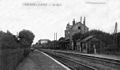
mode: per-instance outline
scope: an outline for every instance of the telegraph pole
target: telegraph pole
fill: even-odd
[[[54,40],[57,40],[57,32],[54,32]]]
[[[55,46],[55,41],[57,41],[57,32],[54,32],[54,49],[56,45]]]
[[[57,32],[56,34],[56,41],[57,39]]]
[[[117,32],[117,21],[115,24],[114,34],[118,33]]]
[[[54,41],[55,39],[55,31],[54,33]]]
[[[54,39],[53,44],[53,48],[55,48],[55,31],[54,33]]]

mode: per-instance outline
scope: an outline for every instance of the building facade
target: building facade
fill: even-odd
[[[104,45],[104,43],[100,40],[94,36],[92,35],[93,36],[89,36],[85,38],[82,40],[77,40],[76,44],[77,46],[77,50],[83,53],[93,53],[95,54],[100,51],[98,49],[102,48],[100,47]]]
[[[88,32],[89,29],[86,25],[86,20],[85,16],[82,22],[82,16],[79,22],[74,21],[76,20],[75,19],[72,21],[72,25],[71,25],[68,23],[66,27],[65,34],[65,39],[68,40],[68,38],[71,42],[71,47],[72,45],[71,50],[74,46],[73,45],[72,39],[72,36],[77,33],[79,33],[83,34],[87,32]]]
[[[48,43],[50,40],[48,39],[41,39],[37,42],[40,44]]]

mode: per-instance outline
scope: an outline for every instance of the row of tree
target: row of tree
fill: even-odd
[[[6,32],[0,31],[0,46],[1,44],[0,49],[9,49],[22,48],[26,48],[30,47],[32,43],[35,36],[34,35],[31,31],[27,30],[23,30],[21,31],[20,31],[18,35],[14,35],[10,32],[8,31]]]
[[[78,33],[77,33],[73,35],[73,40],[75,41],[79,39],[81,39],[81,40],[87,37],[92,35],[93,36],[94,36],[98,39],[106,43],[106,44],[110,44],[113,43],[114,35],[115,34],[111,34],[98,30],[92,30],[84,34]]]

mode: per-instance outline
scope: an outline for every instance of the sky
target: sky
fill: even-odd
[[[86,17],[86,22],[87,28],[88,26],[90,30],[95,29],[101,30],[107,32],[112,33],[114,32],[115,22],[119,23],[118,24],[118,32],[120,32],[120,0],[0,0],[0,30],[1,30],[6,32],[8,30],[12,33],[16,35],[18,32],[24,29],[26,29],[32,31],[35,35],[34,43],[38,41],[40,39],[48,39],[53,40],[54,38],[54,33],[56,32],[58,36],[58,40],[60,37],[64,37],[64,31],[66,28],[67,23],[73,24],[72,23],[73,19],[75,19],[77,23],[78,22],[80,21],[80,17]],[[30,4],[34,4],[35,5],[30,5]]]

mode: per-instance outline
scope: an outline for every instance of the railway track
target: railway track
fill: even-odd
[[[59,51],[55,51],[53,52],[57,53],[69,56],[71,57],[80,59],[81,62],[84,61],[84,60],[89,62],[86,63],[89,65],[88,63],[91,63],[91,65],[99,70],[106,70],[106,69],[110,70],[120,70],[120,61],[118,60],[110,59],[97,57],[85,55],[79,54],[68,52],[59,52],[61,51],[57,52]],[[99,65],[102,65],[102,67],[99,67]],[[107,68],[105,69],[103,68]],[[82,60],[83,61],[81,61],[81,60]],[[97,67],[97,65],[98,65],[98,66]],[[108,68],[109,68],[110,69],[108,69]]]
[[[79,66],[80,65],[86,66],[94,69],[95,70],[120,70],[120,61],[118,60],[109,59],[105,58],[96,57],[82,54],[70,52],[63,51],[51,50],[41,50],[44,51],[52,53],[49,55],[52,55],[52,58],[53,57],[57,59],[61,62],[67,66],[73,68],[71,69],[75,70],[76,69],[78,68],[78,70],[79,70]],[[68,63],[69,60],[70,63],[68,64],[73,63],[73,64],[69,66],[65,63]],[[74,68],[75,63],[76,64],[78,64],[77,67],[75,65],[75,69]],[[90,70],[88,69],[84,69],[84,68],[81,70]],[[70,61],[73,60],[75,61]],[[53,55],[51,54],[55,54]]]
[[[120,61],[118,60],[109,59],[105,58],[96,57],[84,55],[80,54],[73,53],[59,52],[55,52],[58,53],[65,54],[66,55],[73,56],[79,58],[83,58],[90,61],[92,60],[93,62],[96,61],[97,61],[97,63],[103,64],[108,66],[112,66],[113,67],[114,66],[120,68]]]
[[[78,61],[64,56],[60,55],[56,54],[58,55],[52,53],[44,52],[46,53],[54,58],[68,67],[72,70],[97,70],[97,69],[86,65],[81,63],[81,62]]]

